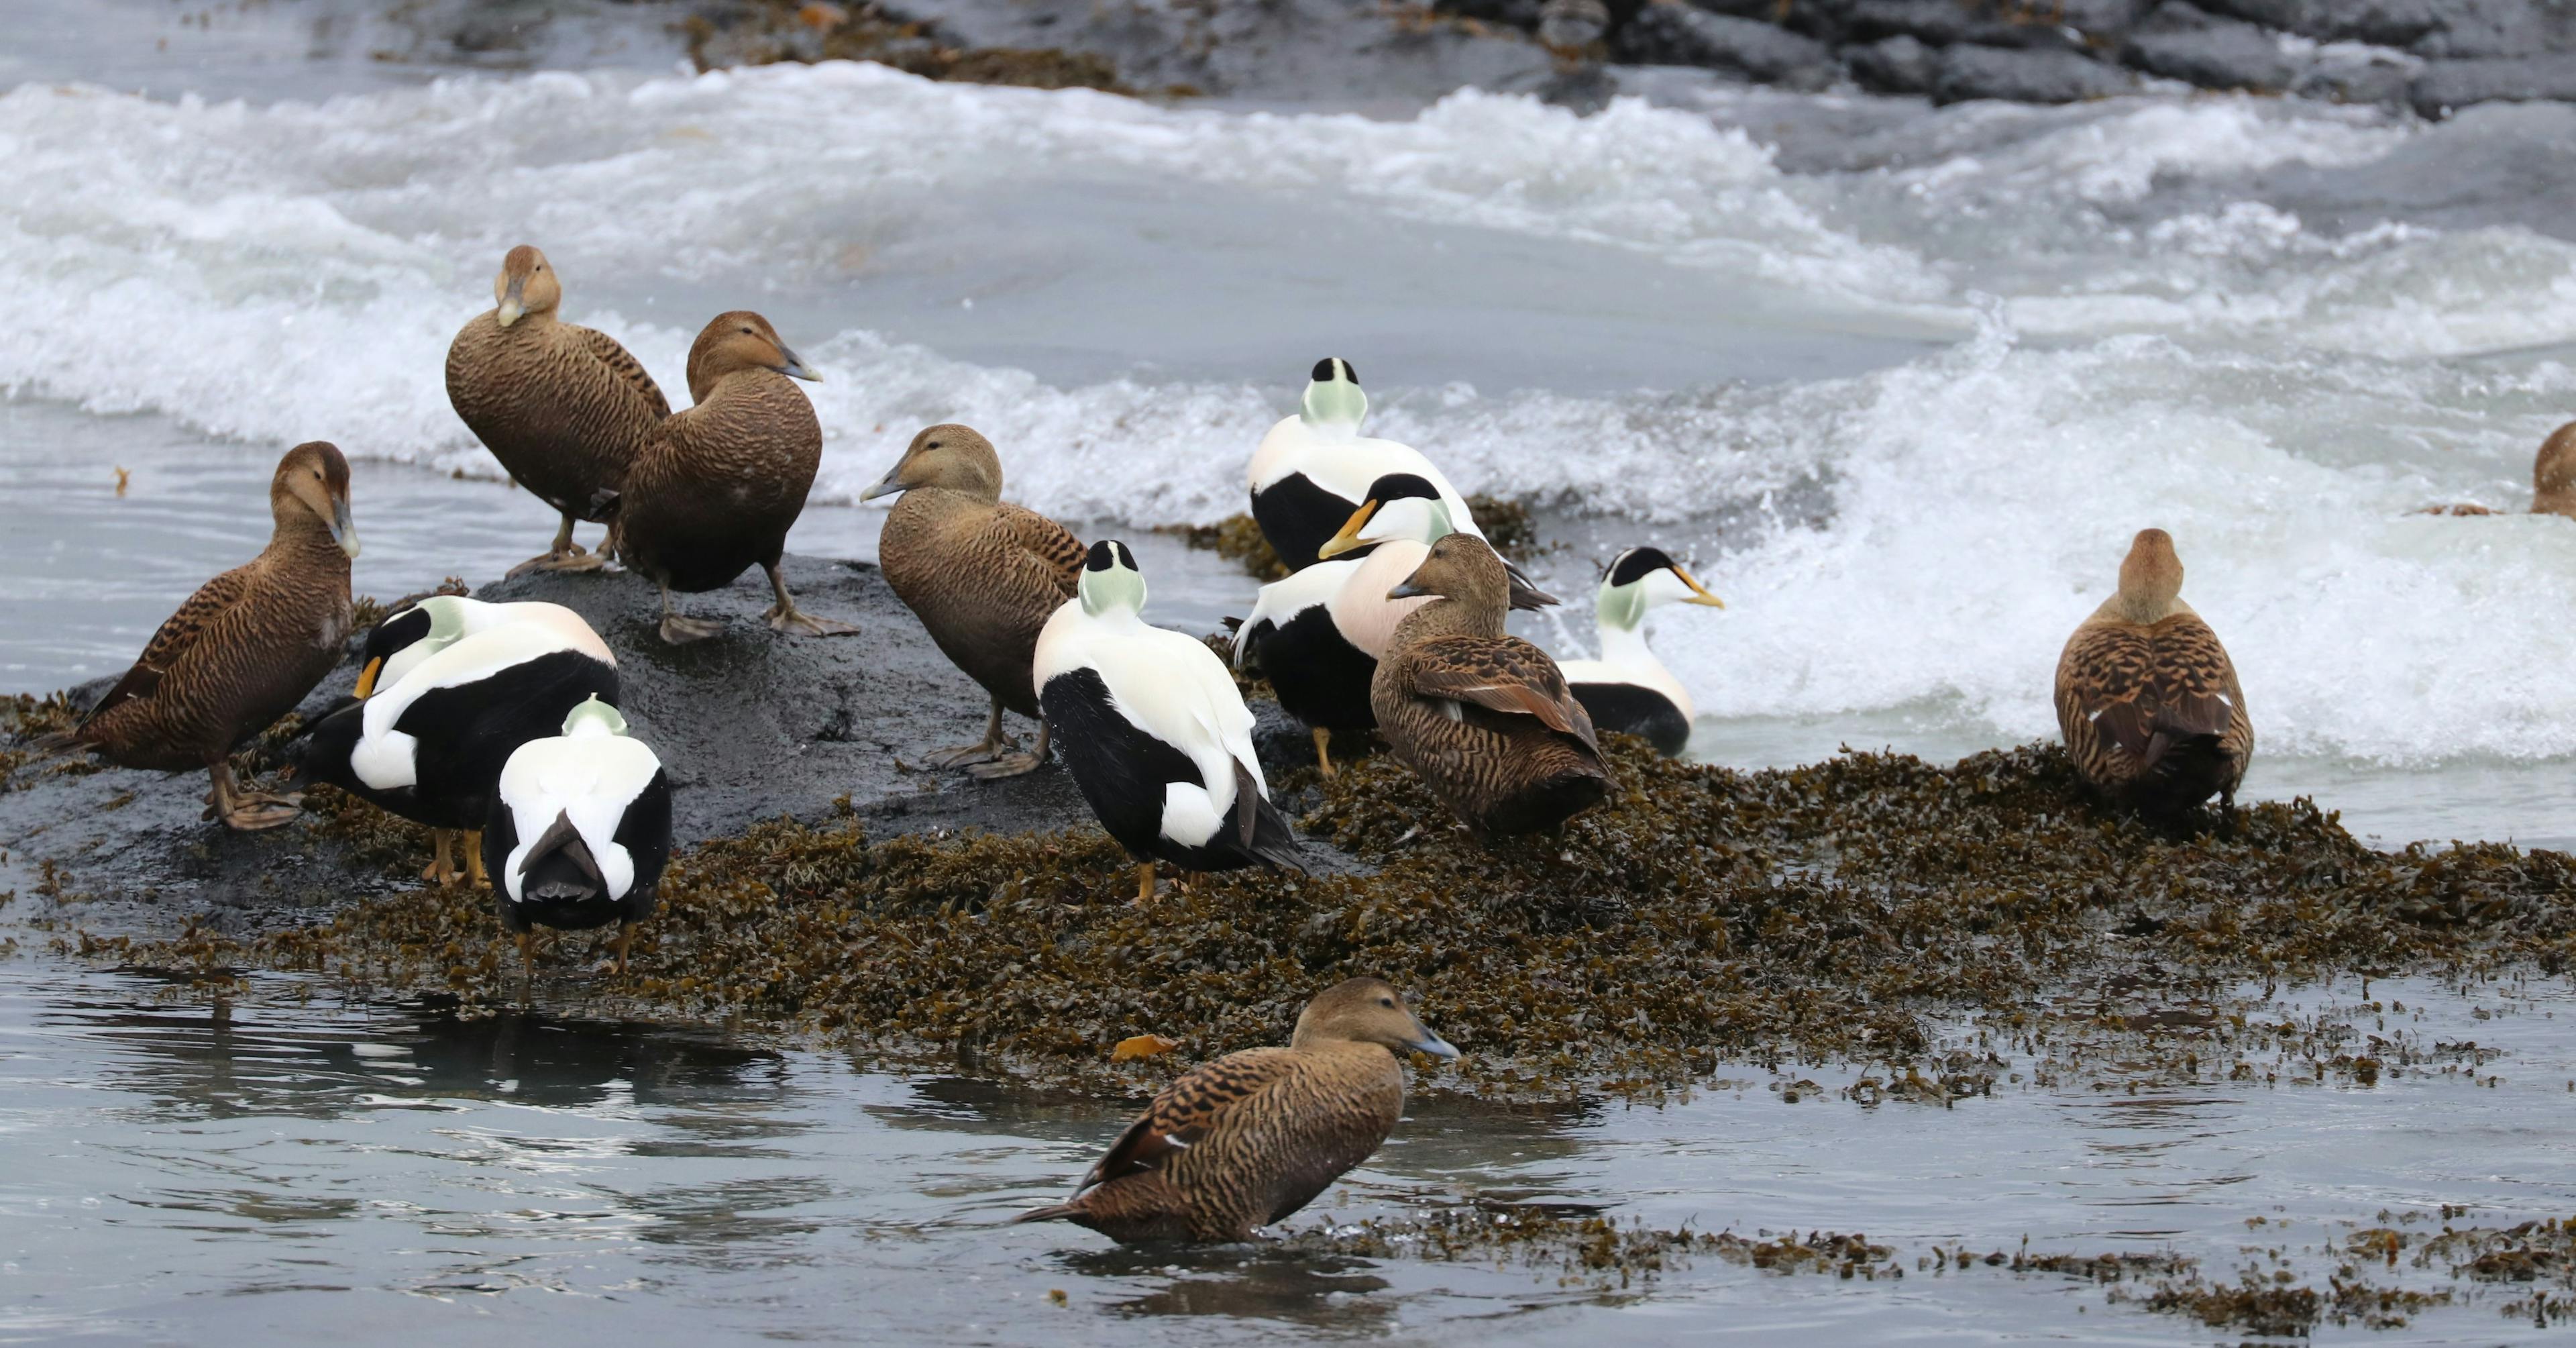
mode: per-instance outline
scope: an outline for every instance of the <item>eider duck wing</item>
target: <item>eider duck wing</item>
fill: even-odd
[[[1293,1073],[1300,1063],[1294,1051],[1282,1048],[1261,1048],[1237,1052],[1197,1067],[1166,1086],[1084,1177],[1075,1194],[1136,1173],[1162,1168],[1166,1160],[1227,1127],[1229,1116],[1241,1105]]]
[[[2076,631],[2062,654],[2058,678],[2060,720],[2074,758],[2083,765],[2098,762],[2115,747],[2143,765],[2155,764],[2170,746],[2199,738],[2244,739],[2250,751],[2250,726],[2241,715],[2243,705],[2232,663],[2212,628],[2187,610],[2147,627],[2122,624],[2088,624]]]
[[[1087,550],[1084,544],[1068,529],[1043,515],[1012,503],[1003,502],[996,505],[996,512],[1007,526],[1018,548],[1034,557],[1055,574],[1062,593],[1069,598],[1076,594]]]
[[[165,674],[223,614],[238,605],[251,588],[256,562],[221,573],[201,586],[158,629],[132,667],[81,719],[84,726],[120,704],[153,696]]]
[[[612,337],[593,329],[576,327],[583,345],[607,370],[635,391],[649,407],[655,419],[668,417],[671,411],[667,399],[651,376],[631,353]]]
[[[1597,750],[1592,724],[1552,660],[1530,642],[1508,637],[1449,637],[1423,643],[1413,651],[1412,670],[1414,689],[1425,696],[1470,702],[1498,713],[1533,715],[1551,730],[1574,736]]]

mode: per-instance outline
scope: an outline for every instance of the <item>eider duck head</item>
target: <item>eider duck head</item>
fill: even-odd
[[[302,523],[309,517],[318,520],[334,542],[352,560],[360,555],[360,544],[350,514],[350,475],[347,461],[334,444],[316,440],[298,446],[282,458],[273,477],[270,494],[273,518],[280,528]]]
[[[1472,610],[1502,613],[1507,605],[1511,581],[1506,565],[1485,541],[1471,534],[1449,533],[1433,544],[1429,554],[1406,580],[1389,591],[1388,599],[1424,597],[1462,602]]]
[[[2576,421],[2558,428],[2543,444],[2535,458],[2533,513],[2552,513],[2576,516]]]
[[[1706,590],[1690,573],[1658,547],[1640,546],[1625,550],[1615,558],[1604,577],[1596,605],[1597,618],[1602,628],[1627,631],[1636,629],[1649,609],[1676,602],[1724,609],[1723,601]]]
[[[1362,504],[1333,537],[1316,549],[1320,561],[1363,547],[1396,540],[1408,540],[1429,544],[1454,531],[1455,525],[1437,487],[1419,474],[1385,474],[1372,483]]]
[[[1368,410],[1368,401],[1349,362],[1337,357],[1328,357],[1315,364],[1301,401],[1300,418],[1309,428],[1337,430],[1354,435]]]
[[[2133,623],[2154,623],[2170,615],[2178,602],[2184,573],[2170,535],[2160,528],[2139,530],[2119,572],[2119,602],[2124,613]]]
[[[467,600],[447,595],[433,595],[392,613],[370,631],[361,656],[361,672],[354,694],[361,699],[371,696],[378,686],[395,682],[412,666],[454,643],[464,635]]]
[[[1291,1048],[1306,1049],[1341,1042],[1379,1045],[1393,1052],[1419,1052],[1445,1059],[1458,1058],[1458,1050],[1423,1025],[1392,986],[1376,977],[1354,978],[1318,994],[1301,1013],[1291,1040]]]
[[[982,501],[999,501],[1004,482],[997,452],[987,439],[969,426],[943,423],[926,428],[916,435],[897,464],[860,495],[862,502],[909,490],[934,488],[960,491]]]
[[[595,692],[570,712],[563,723],[562,734],[564,738],[614,737],[628,735],[628,723],[617,708],[601,701]]]
[[[494,281],[495,319],[502,328],[509,328],[529,314],[551,315],[561,300],[560,286],[543,253],[533,246],[522,244],[513,248],[506,254],[501,268]]]
[[[798,357],[763,316],[753,311],[730,311],[710,321],[695,340],[687,357],[687,380],[694,400],[703,401],[709,388],[727,375],[752,370],[767,370],[793,378],[819,383],[822,377]]]
[[[1118,540],[1101,540],[1090,545],[1078,583],[1078,594],[1085,613],[1094,618],[1117,616],[1137,617],[1145,601],[1148,589],[1130,549]]]

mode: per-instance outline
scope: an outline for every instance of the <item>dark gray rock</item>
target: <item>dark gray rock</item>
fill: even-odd
[[[2428,57],[2486,58],[2539,56],[2554,53],[2576,56],[2576,5],[2562,0],[2440,0],[2434,6],[2436,26],[2412,45],[2415,52]]]
[[[2310,0],[2204,0],[2205,8],[2210,11],[2273,28],[2302,33]]]
[[[1992,46],[2071,48],[2077,44],[2054,14],[2018,6],[2002,8],[1976,0],[1854,0],[1843,20],[1851,37],[1867,41],[1892,36],[1910,36],[1936,47],[1967,43]]]
[[[2133,92],[2137,83],[2130,73],[2067,50],[2035,49],[2018,50],[1962,45],[1943,49],[1936,64],[1931,97],[1939,104],[1985,98],[2038,103],[2066,103]]]
[[[2418,113],[2429,118],[2445,116],[2455,109],[2493,101],[2576,100],[2576,60],[2553,54],[2549,56],[2478,60],[2452,59],[2428,61],[2409,87],[2409,101]]]
[[[1621,59],[1641,64],[1687,65],[1730,71],[1793,87],[1820,88],[1831,83],[1838,69],[1826,44],[1762,21],[1712,13],[1682,4],[1660,2],[1647,4],[1619,31],[1614,48]]]
[[[2130,37],[2123,55],[2128,64],[2148,72],[2211,89],[2247,89],[2270,92],[2288,88],[2300,69],[2284,52],[2278,33],[2242,20],[2210,16],[2187,3],[2162,5],[2146,25]]]
[[[2300,73],[2290,88],[2298,96],[2345,103],[2391,105],[2407,104],[2412,83],[2423,64],[2420,60],[2392,53],[2359,60],[2319,61]]]
[[[1846,49],[1843,54],[1855,80],[1868,89],[1886,93],[1918,94],[1931,92],[1936,70],[1936,52],[1911,36],[1899,35],[1878,42]]]

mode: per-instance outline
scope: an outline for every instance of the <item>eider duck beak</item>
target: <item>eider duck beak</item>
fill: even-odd
[[[777,367],[779,372],[790,377],[817,383],[823,382],[823,377],[809,366],[793,351],[781,345],[779,349],[784,363]]]
[[[858,498],[862,503],[907,490],[900,479],[901,465],[899,464],[877,482],[864,490]]]
[[[383,657],[378,657],[367,662],[363,669],[354,689],[354,696],[362,700],[371,696],[384,663]]]
[[[522,276],[511,279],[495,312],[496,321],[503,329],[511,326],[525,314],[523,291],[526,278]]]
[[[1460,1056],[1459,1050],[1437,1035],[1426,1030],[1422,1039],[1410,1042],[1405,1046],[1412,1051],[1445,1060],[1457,1060]]]
[[[351,516],[349,502],[344,498],[334,500],[332,514],[328,523],[330,536],[349,558],[355,559],[360,556],[361,547]]]
[[[1365,502],[1359,507],[1336,534],[1317,549],[1318,560],[1324,560],[1366,545],[1359,536],[1380,506],[1379,502],[1373,499]]]
[[[1387,596],[1390,600],[1433,596],[1435,592],[1418,587],[1409,577],[1405,582],[1401,583],[1389,591]]]
[[[1691,604],[1725,609],[1726,605],[1721,599],[1708,591],[1693,577],[1678,565],[1671,567],[1673,572],[1693,593],[1683,601]]]

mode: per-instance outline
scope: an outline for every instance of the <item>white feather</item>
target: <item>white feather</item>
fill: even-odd
[[[520,623],[537,623],[562,633],[571,642],[613,665],[614,656],[579,614],[562,605],[538,601],[492,603],[461,597],[446,597],[460,617],[459,641],[502,626]],[[375,683],[379,690],[399,681],[442,649],[420,641],[387,657]]]
[[[1214,835],[1235,804],[1235,763],[1241,763],[1265,798],[1268,791],[1251,738],[1254,723],[1223,661],[1199,639],[1145,624],[1132,610],[1114,610],[1098,617],[1086,613],[1079,599],[1066,602],[1050,617],[1037,643],[1032,675],[1042,689],[1051,678],[1082,668],[1097,672],[1108,692],[1112,708],[1132,725],[1191,759],[1205,785],[1173,784],[1165,789],[1163,835],[1186,845],[1201,845]]]
[[[352,770],[371,789],[386,790],[417,785],[416,738],[393,728],[413,703],[431,691],[470,686],[527,661],[561,650],[579,650],[605,660],[610,658],[601,639],[574,615],[578,633],[553,622],[508,623],[460,640],[418,662],[399,681],[388,687],[381,686],[362,704],[360,740],[351,753]]]
[[[624,814],[662,768],[657,756],[641,741],[586,725],[580,733],[531,741],[512,753],[498,782],[501,799],[509,809],[518,840],[499,876],[513,900],[522,898],[520,869],[530,848],[560,816],[567,816],[598,864],[610,898],[622,897],[634,881],[635,860],[614,838]]]
[[[1246,473],[1249,487],[1255,495],[1293,474],[1302,474],[1312,483],[1357,505],[1380,476],[1407,472],[1421,477],[1435,486],[1457,530],[1483,537],[1463,498],[1428,458],[1413,448],[1396,441],[1358,435],[1355,427],[1313,426],[1295,414],[1274,425],[1255,450]]]

